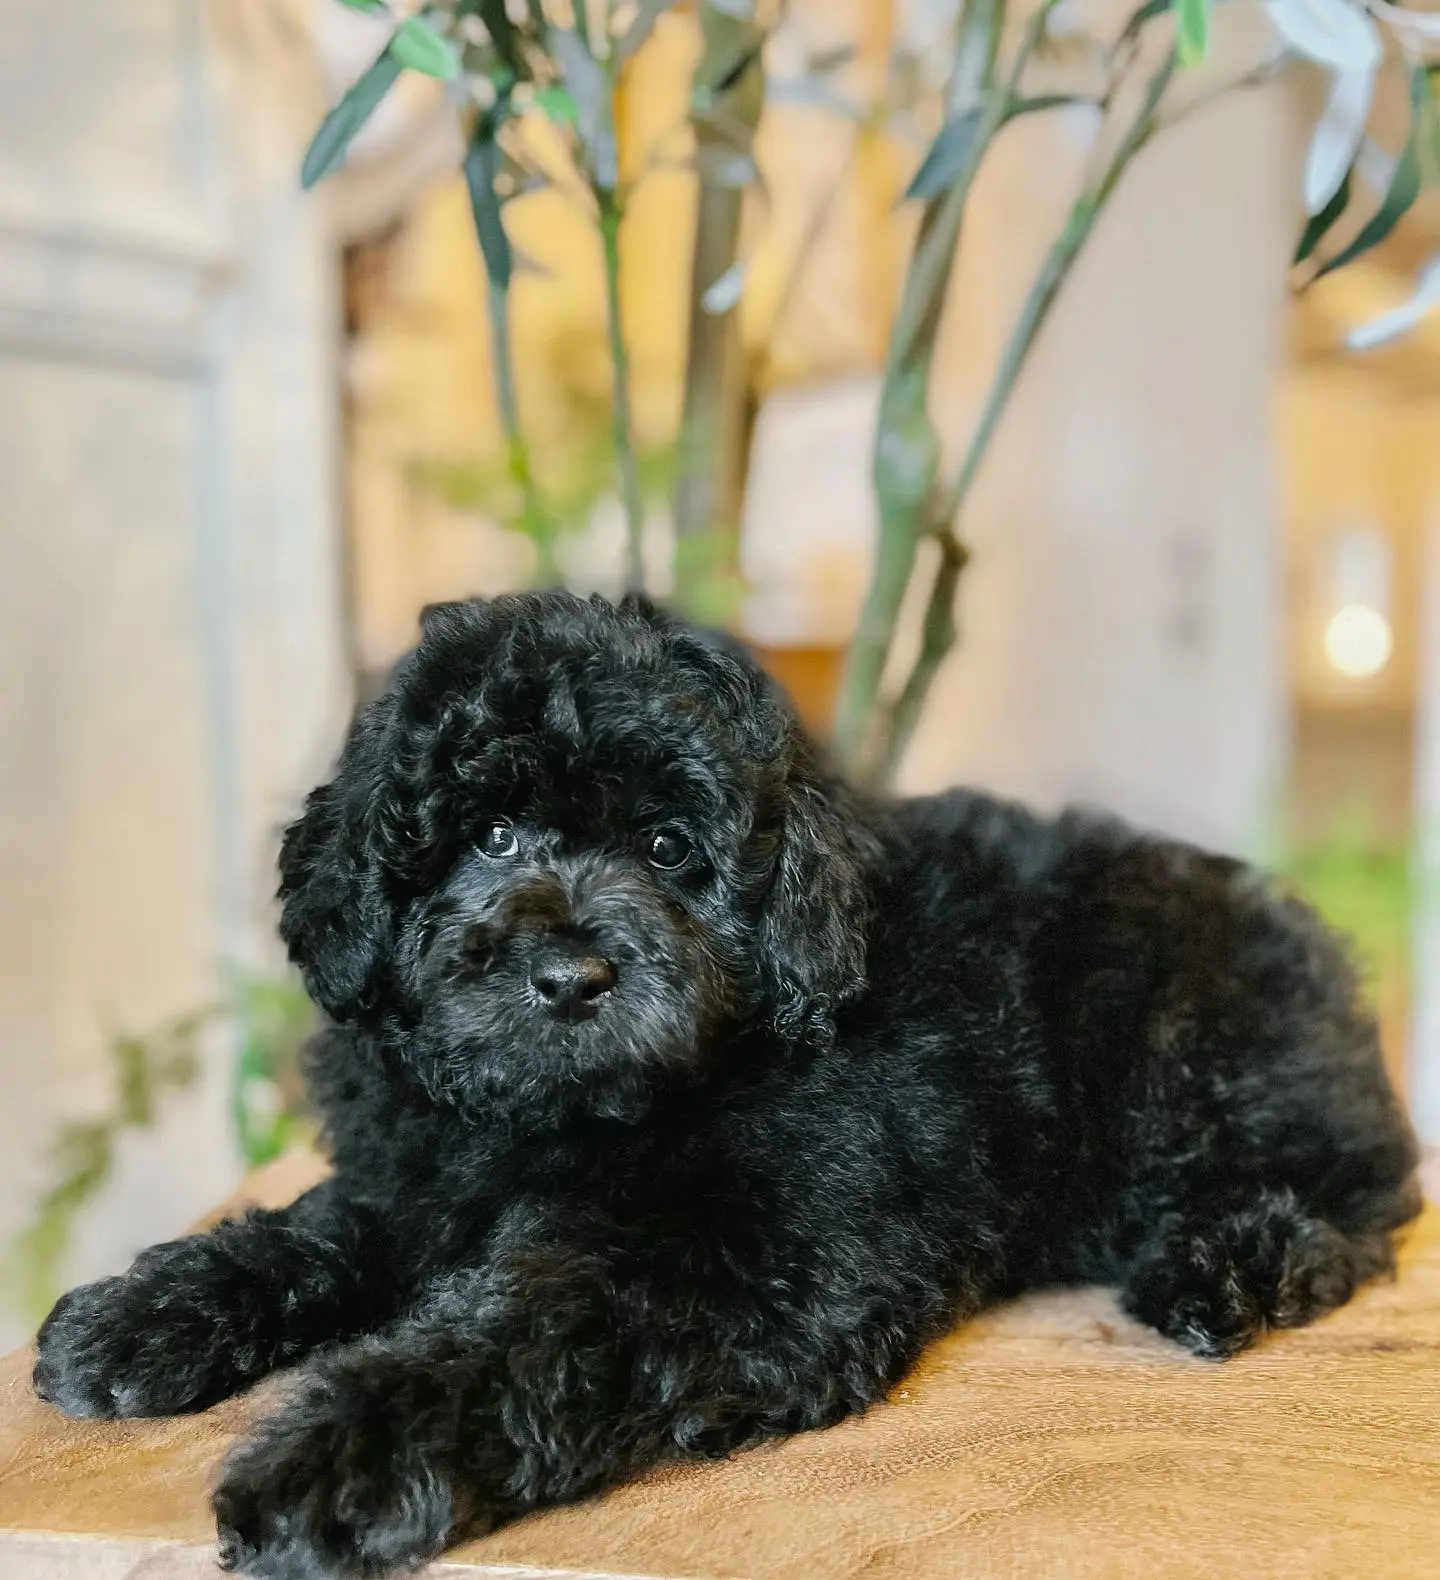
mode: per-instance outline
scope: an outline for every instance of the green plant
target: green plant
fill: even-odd
[[[1036,340],[1112,196],[1136,157],[1167,123],[1162,111],[1177,68],[1198,63],[1206,54],[1211,0],[1145,0],[1101,53],[1099,91],[1033,94],[1024,86],[1028,67],[1042,54],[1058,0],[1039,0],[1001,71],[1006,0],[967,0],[961,8],[943,126],[912,180],[907,196],[925,204],[888,355],[874,456],[874,483],[881,524],[874,571],[842,682],[836,731],[842,753],[861,775],[882,782],[893,773],[915,729],[939,667],[956,642],[955,608],[959,581],[970,556],[962,534],[965,507]],[[1019,116],[1069,105],[1090,105],[1100,118],[1099,153],[1042,260],[1002,348],[978,417],[951,474],[943,475],[939,439],[928,411],[933,344],[951,279],[967,201],[987,154],[1006,126]],[[1289,57],[1299,55],[1335,71],[1341,116],[1332,107],[1316,129],[1305,195],[1313,217],[1301,237],[1295,262],[1308,268],[1305,284],[1356,258],[1388,235],[1418,193],[1421,152],[1436,141],[1432,74],[1402,46],[1412,81],[1410,131],[1379,208],[1348,245],[1322,263],[1315,251],[1350,200],[1350,173],[1360,156],[1373,81],[1382,56],[1377,32],[1360,0],[1269,0],[1280,46],[1257,67],[1219,86],[1219,93],[1264,82]],[[919,652],[897,688],[882,692],[901,607],[917,576],[928,576]],[[1375,8],[1424,30],[1436,21],[1387,6]],[[937,552],[923,571],[918,550],[928,540]],[[1156,48],[1149,34],[1172,23],[1172,34]],[[1349,89],[1357,72],[1365,83],[1358,97]]]
[[[1349,939],[1372,990],[1384,982],[1403,986],[1409,979],[1412,925],[1415,902],[1415,854],[1412,840],[1377,836],[1364,816],[1352,815],[1340,819],[1322,834],[1292,843],[1278,862],[1278,871],[1330,924]]]
[[[1434,72],[1423,57],[1440,43],[1440,19],[1379,0],[1266,0],[1278,46],[1259,66],[1168,111],[1176,75],[1206,56],[1214,0],[1142,0],[1113,37],[1080,40],[1078,77],[1066,92],[1035,91],[1032,67],[1060,60],[1059,0],[1039,0],[1013,28],[1007,0],[959,0],[939,126],[905,194],[922,209],[887,353],[871,470],[880,523],[871,579],[842,679],[835,734],[840,754],[860,777],[883,783],[897,767],[957,635],[955,604],[968,557],[966,509],[1026,362],[1100,219],[1134,160],[1168,122],[1218,93],[1264,81],[1288,59],[1303,58],[1334,74],[1332,94],[1313,138],[1304,184],[1308,221],[1295,260],[1305,283],[1346,264],[1384,239],[1440,167]],[[627,578],[640,587],[643,502],[629,412],[628,362],[620,316],[620,229],[634,182],[621,175],[616,143],[616,97],[628,62],[675,0],[447,0],[398,21],[381,55],[323,122],[303,169],[308,183],[335,166],[355,132],[405,67],[453,81],[470,129],[466,174],[490,284],[498,400],[508,435],[507,473],[521,492],[517,517],[540,543],[545,510],[518,424],[507,324],[512,258],[503,206],[544,183],[576,191],[594,217],[601,242],[613,382],[611,450],[628,525]],[[679,601],[693,603],[689,582],[735,562],[755,401],[733,317],[745,283],[740,244],[743,191],[760,184],[753,144],[764,100],[763,49],[784,9],[780,0],[696,0],[702,46],[691,93],[689,128],[699,193],[690,285],[689,342],[675,504]],[[1016,118],[1068,107],[1085,107],[1098,119],[1095,153],[1006,334],[976,423],[947,471],[930,409],[932,360],[971,193],[983,164]],[[1379,206],[1343,246],[1322,254],[1369,168],[1388,163],[1366,136],[1376,74],[1393,57],[1410,76],[1410,123],[1405,145],[1386,171]],[[872,135],[886,135],[897,106],[849,104],[815,63],[798,86]],[[1376,344],[1440,302],[1440,260],[1431,260],[1408,307],[1361,331],[1355,344]],[[916,594],[923,607],[920,648],[897,684],[886,687],[902,607]],[[526,117],[547,116],[566,143],[567,169],[546,167],[525,137]],[[366,11],[386,12],[385,0],[343,0]],[[924,111],[923,89],[906,109]]]
[[[631,412],[629,360],[621,314],[619,237],[632,185],[620,172],[614,102],[622,70],[669,4],[638,3],[592,5],[581,0],[558,22],[540,0],[512,7],[503,0],[450,0],[398,20],[381,53],[324,120],[303,163],[302,181],[310,186],[339,165],[351,140],[405,68],[452,83],[468,125],[464,170],[487,274],[497,400],[507,437],[506,471],[522,495],[530,535],[543,542],[548,506],[537,483],[519,417],[508,323],[515,258],[502,215],[506,203],[544,186],[559,185],[585,203],[595,222],[601,252],[612,379],[611,452],[626,522],[626,582],[637,591],[645,585],[642,546],[644,509]],[[566,168],[552,168],[525,135],[525,121],[531,114],[546,117],[566,150]],[[385,13],[384,0],[343,0],[354,9]]]
[[[528,508],[504,457],[459,455],[415,457],[405,470],[410,485],[443,501],[449,508],[479,513],[503,529],[528,538],[535,548],[535,580],[542,586],[563,582],[562,552],[567,539],[585,530],[602,502],[613,495],[613,469],[610,437],[606,418],[573,401],[569,438],[546,447],[545,458],[535,477],[546,501],[545,515],[539,521]],[[675,445],[637,446],[635,460],[637,485],[644,502],[665,497],[673,485],[677,461]]]
[[[174,1018],[145,1035],[118,1033],[108,1042],[114,1082],[114,1100],[100,1117],[62,1124],[47,1152],[49,1180],[29,1219],[13,1238],[0,1265],[0,1288],[9,1303],[34,1322],[40,1320],[60,1293],[65,1263],[81,1214],[97,1199],[114,1172],[118,1144],[125,1133],[153,1129],[166,1098],[193,1087],[200,1073],[202,1040],[209,1035],[229,1035],[235,1049],[232,1079],[232,1113],[238,1154],[247,1166],[259,1165],[312,1138],[304,1110],[298,1063],[299,1049],[314,1027],[314,1010],[297,979],[239,979],[225,1001]]]
[[[313,1142],[313,1129],[306,1115],[305,1095],[300,1070],[301,1050],[316,1028],[315,1009],[299,980],[292,975],[277,979],[254,978],[238,981],[231,999],[231,1020],[237,1041],[232,1080],[232,1118],[237,1145],[245,1165],[253,1167],[268,1163],[287,1151]]]
[[[39,1199],[30,1220],[13,1239],[3,1263],[3,1284],[12,1303],[34,1321],[43,1316],[59,1293],[63,1265],[80,1213],[97,1197],[113,1170],[116,1145],[124,1131],[152,1128],[164,1095],[191,1087],[199,1070],[198,1041],[220,1012],[210,1007],[172,1020],[147,1036],[115,1035],[108,1046],[114,1070],[115,1097],[109,1109],[95,1120],[69,1122],[60,1128],[48,1152],[51,1182]]]

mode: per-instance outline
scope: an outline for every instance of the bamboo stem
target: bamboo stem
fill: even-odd
[[[937,671],[957,639],[955,607],[960,578],[970,558],[968,549],[949,533],[936,538],[940,555],[931,596],[923,621],[921,649],[910,675],[888,714],[879,747],[876,777],[883,784],[894,774],[900,756],[911,737]]]
[[[835,740],[842,759],[863,773],[872,718],[906,590],[911,579],[938,463],[939,443],[927,409],[935,336],[943,313],[968,196],[982,157],[1004,118],[1007,96],[993,92],[996,61],[1004,23],[1005,0],[967,0],[959,25],[946,107],[947,122],[975,115],[976,124],[963,167],[952,182],[925,205],[891,337],[881,395],[872,473],[879,515],[876,558],[868,591],[847,656],[837,707]]]
[[[1097,221],[1129,165],[1156,130],[1158,106],[1173,76],[1177,60],[1172,48],[1149,78],[1137,109],[1095,181],[1075,201],[1062,230],[1045,257],[1004,346],[982,410],[954,479],[937,493],[934,523],[943,554],[927,602],[920,653],[896,701],[878,710],[875,773],[881,778],[892,774],[909,743],[935,675],[955,641],[954,600],[966,553],[954,527],[1041,329]]]
[[[632,428],[628,354],[624,338],[620,292],[619,232],[623,205],[617,191],[601,188],[596,191],[604,260],[608,342],[612,366],[612,433],[626,527],[626,588],[631,593],[644,592],[643,534],[644,514]]]
[[[563,579],[557,556],[555,526],[541,499],[531,463],[529,448],[519,417],[509,323],[509,289],[491,279],[488,286],[487,301],[492,340],[491,351],[497,401],[505,435],[507,474],[520,490],[526,534],[535,545],[537,579],[544,585],[556,585]]]
[[[732,17],[704,2],[699,9],[703,43],[692,90],[692,115],[699,189],[691,269],[688,345],[679,446],[680,466],[672,503],[677,540],[701,538],[713,533],[725,540],[725,559],[735,564],[744,496],[743,454],[747,375],[740,335],[738,302],[715,312],[705,305],[706,292],[738,266],[745,186],[725,174],[721,161],[738,157],[738,141],[752,142],[763,110],[762,28],[752,19]],[[724,136],[711,113],[723,116]],[[731,81],[737,60],[743,63]]]

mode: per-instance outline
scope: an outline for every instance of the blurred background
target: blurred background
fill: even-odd
[[[424,602],[546,582],[618,592],[625,575],[603,248],[583,190],[558,177],[504,206],[515,269],[506,300],[517,396],[545,521],[516,510],[495,376],[491,287],[476,235],[455,84],[408,70],[316,191],[301,191],[300,161],[325,111],[384,47],[396,20],[370,0],[6,0],[0,110],[0,1241],[7,1245],[0,1341],[18,1343],[58,1286],[108,1271],[212,1207],[252,1164],[306,1139],[292,1068],[308,1016],[272,936],[276,834],[333,756],[350,710],[410,643]],[[1040,332],[965,506],[957,638],[894,778],[904,791],[968,781],[1051,808],[1077,799],[1280,867],[1357,940],[1395,1071],[1430,1142],[1440,1142],[1440,912],[1430,897],[1440,793],[1440,317],[1411,311],[1406,333],[1362,352],[1348,338],[1412,296],[1414,275],[1440,248],[1440,200],[1428,186],[1379,245],[1298,295],[1290,268],[1325,75],[1297,60],[1271,70],[1275,27],[1258,0],[1226,0],[1165,124],[1127,171]],[[827,730],[877,541],[871,462],[883,376],[921,208],[903,197],[942,121],[957,7],[942,0],[793,0],[764,17],[764,108],[746,156],[737,271],[697,309],[692,279],[698,179],[688,126],[705,41],[695,3],[610,8],[655,24],[613,78],[614,137],[627,186],[618,281],[649,587],[672,592],[674,496],[691,339],[707,314],[730,325],[744,390],[737,546],[689,584],[688,603],[754,643],[818,730]],[[993,387],[997,358],[1093,153],[1097,120],[1079,100],[1016,120],[981,162],[933,351],[928,404],[945,456],[961,452]],[[1036,59],[1060,77],[1123,27],[1128,8],[1063,0]],[[1380,71],[1369,121],[1377,159],[1406,139],[1408,77]],[[902,609],[895,653],[917,649],[921,609]]]

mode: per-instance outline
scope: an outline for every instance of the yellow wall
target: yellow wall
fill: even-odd
[[[416,609],[428,600],[525,584],[534,563],[527,543],[439,502],[410,479],[415,459],[495,456],[500,438],[490,375],[484,277],[463,185],[457,176],[420,198],[392,247],[382,299],[354,347],[350,379],[351,539],[358,656],[363,668],[380,669],[411,641]],[[894,157],[877,144],[850,160],[851,125],[828,110],[780,105],[768,111],[758,147],[768,196],[754,199],[743,250],[751,261],[741,321],[748,342],[766,345],[765,380],[772,386],[876,364],[883,346],[903,238],[889,222],[897,173]],[[698,44],[692,17],[683,12],[666,17],[629,70],[620,107],[622,169],[639,177],[621,235],[623,304],[637,436],[642,445],[662,446],[672,438],[678,418],[684,362],[695,178],[675,162],[685,156],[688,92]],[[513,293],[513,341],[522,418],[543,475],[607,418],[610,385],[599,242],[582,193],[552,189],[527,196],[505,210],[515,247],[544,272],[518,274]],[[808,0],[794,8],[820,17],[813,38],[861,39],[862,56],[851,69],[863,81],[886,52],[885,7],[862,0]],[[774,316],[812,215],[833,186],[826,219],[782,322]],[[524,135],[543,150],[549,129],[528,123]]]

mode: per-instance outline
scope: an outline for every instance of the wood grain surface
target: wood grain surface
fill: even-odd
[[[1031,1297],[997,1310],[935,1345],[891,1400],[862,1419],[717,1463],[668,1470],[591,1503],[535,1516],[456,1552],[436,1573],[696,1580],[948,1580],[964,1577],[1440,1577],[1440,1214],[1433,1206],[1406,1236],[1398,1279],[1368,1288],[1349,1306],[1310,1329],[1277,1335],[1223,1367],[1192,1360],[1121,1316],[1109,1292],[1089,1289]],[[214,1574],[206,1482],[231,1435],[274,1398],[274,1384],[197,1417],[141,1423],[71,1423],[37,1401],[29,1387],[29,1351],[0,1362],[0,1580],[209,1580]],[[284,1200],[314,1176],[313,1160],[290,1160],[255,1181],[248,1199]]]

